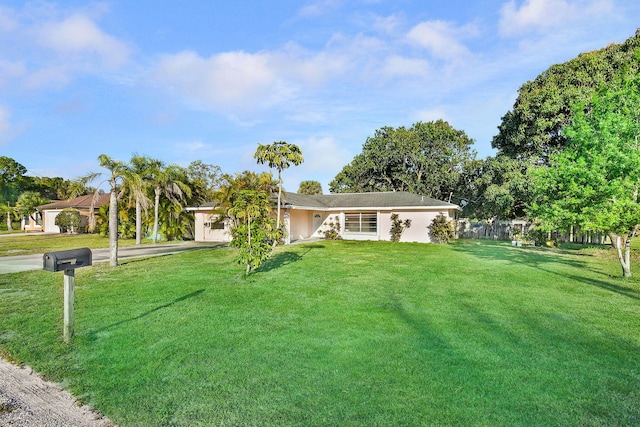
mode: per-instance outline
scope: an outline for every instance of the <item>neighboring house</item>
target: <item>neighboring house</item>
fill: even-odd
[[[286,193],[283,197],[281,213],[287,234],[287,242],[322,236],[324,232],[334,228],[344,240],[390,240],[391,214],[396,213],[402,221],[410,218],[411,226],[402,233],[401,241],[414,242],[433,242],[429,227],[436,216],[441,215],[454,220],[460,209],[458,205],[406,192],[377,192],[373,193],[345,193],[322,195],[305,195],[294,193]],[[218,221],[213,202],[188,208],[195,215],[195,241],[218,241],[227,242],[231,240],[229,225],[227,221]]]
[[[37,225],[36,218],[41,220],[40,230],[47,232],[60,232],[59,227],[55,223],[56,216],[65,208],[73,208],[79,211],[81,215],[81,226],[86,227],[89,222],[89,217],[92,204],[93,195],[85,195],[69,200],[59,201],[55,201],[51,203],[39,206],[36,213],[29,216],[29,224],[23,224],[23,228],[27,230],[35,230]],[[94,206],[94,213],[97,214],[100,207],[109,204],[109,194],[100,194],[95,201]]]

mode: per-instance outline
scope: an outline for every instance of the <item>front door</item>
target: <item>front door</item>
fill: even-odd
[[[318,230],[322,225],[322,214],[317,212],[315,212],[314,214],[313,212],[312,232],[312,236],[317,236],[317,234],[316,234]]]

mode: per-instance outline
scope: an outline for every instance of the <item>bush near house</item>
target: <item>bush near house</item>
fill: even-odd
[[[59,227],[61,232],[76,233],[80,231],[81,220],[81,216],[79,211],[75,209],[71,208],[64,208],[55,218],[55,224]]]

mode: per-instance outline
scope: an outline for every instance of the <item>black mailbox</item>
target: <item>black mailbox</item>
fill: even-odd
[[[88,248],[75,249],[45,253],[43,256],[43,270],[54,272],[69,270],[92,265],[92,251]]]

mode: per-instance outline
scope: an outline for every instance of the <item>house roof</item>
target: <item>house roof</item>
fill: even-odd
[[[285,193],[283,203],[285,207],[300,208],[316,208],[335,209],[340,208],[344,209],[353,208],[434,208],[460,209],[458,205],[431,198],[408,192],[372,192],[368,193],[343,193],[320,195],[306,195],[294,193]]]
[[[317,210],[344,209],[410,208],[410,209],[423,208],[460,209],[458,205],[408,192],[381,192],[359,193],[336,193],[320,195],[307,195],[287,192],[283,194],[282,206],[286,208],[301,209],[313,209]],[[215,202],[208,202],[195,207],[188,207],[188,211],[208,211],[216,206]]]
[[[64,209],[66,208],[85,209],[90,209],[92,204],[93,194],[89,195],[80,196],[70,200],[61,200],[38,206],[38,210]],[[110,194],[99,194],[96,199],[94,206],[94,208],[98,208],[109,203]]]

